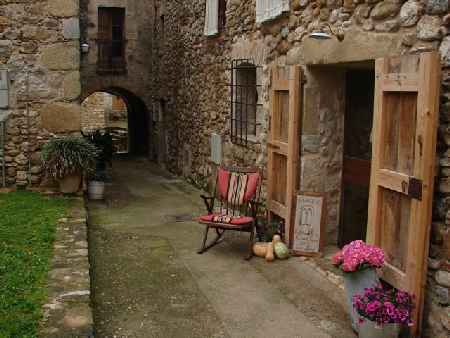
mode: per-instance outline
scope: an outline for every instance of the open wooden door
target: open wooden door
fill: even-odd
[[[440,60],[436,52],[393,58],[380,59],[376,61],[375,99],[374,112],[372,165],[367,236],[367,242],[380,246],[385,251],[387,264],[382,273],[383,279],[395,287],[405,289],[416,295],[417,304],[415,312],[416,326],[412,328],[413,336],[419,336],[420,332],[426,274],[433,195],[440,81]]]
[[[271,113],[270,134],[268,142],[268,167],[267,173],[268,179],[267,206],[269,213],[269,222],[275,214],[284,220],[285,228],[285,238],[286,242],[292,245],[292,226],[294,219],[294,195],[297,190],[299,170],[298,166],[299,160],[299,145],[300,141],[299,128],[300,124],[301,74],[301,70],[300,66],[281,67],[273,66],[272,73],[270,95]]]

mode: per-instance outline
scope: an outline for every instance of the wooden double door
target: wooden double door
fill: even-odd
[[[430,52],[421,54],[379,59],[375,64],[373,119],[370,136],[371,144],[371,154],[356,158],[348,157],[344,164],[344,175],[353,169],[353,183],[369,189],[369,199],[360,203],[367,204],[367,228],[366,241],[382,248],[386,255],[386,265],[382,272],[382,278],[392,286],[409,291],[416,296],[416,307],[414,311],[415,325],[412,329],[412,336],[418,337],[421,333],[421,323],[426,280],[428,250],[433,198],[440,81],[440,58],[438,53]],[[287,239],[289,243],[295,209],[293,196],[297,190],[299,173],[299,134],[301,109],[301,76],[300,67],[291,67],[282,75],[277,67],[272,70],[271,99],[271,130],[268,142],[268,180],[267,207],[270,213],[285,219]],[[357,171],[347,164],[359,164]],[[370,166],[370,185],[366,183]],[[355,123],[359,125],[357,119],[346,123]],[[361,218],[360,222],[364,223],[365,219]]]

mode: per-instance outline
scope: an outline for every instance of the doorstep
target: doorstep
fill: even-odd
[[[335,253],[338,252],[339,248],[335,246],[330,245],[325,247],[323,251],[323,256],[316,258],[311,258],[301,257],[300,259],[313,268],[319,273],[326,278],[332,283],[344,291],[344,285],[343,274],[341,270],[332,265],[332,258]]]

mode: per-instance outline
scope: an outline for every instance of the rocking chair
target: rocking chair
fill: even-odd
[[[245,260],[251,259],[253,255],[252,249],[256,226],[256,219],[261,189],[262,174],[260,169],[256,168],[231,168],[219,167],[217,174],[215,192],[213,196],[209,196],[201,195],[204,201],[208,214],[199,217],[199,223],[206,225],[201,249],[197,252],[201,254],[205,252],[222,241],[225,230],[231,230],[243,232],[249,232],[248,253]],[[216,231],[216,237],[211,243],[207,244],[208,234],[211,227]],[[218,204],[215,210],[215,203],[217,200]]]

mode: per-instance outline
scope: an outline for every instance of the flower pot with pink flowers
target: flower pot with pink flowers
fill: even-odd
[[[351,317],[353,329],[358,332],[359,315],[354,310],[352,301],[355,294],[362,294],[366,288],[370,288],[375,286],[379,283],[379,279],[375,269],[381,268],[384,264],[384,254],[383,250],[375,246],[367,244],[361,240],[357,240],[345,245],[342,250],[335,254],[332,259],[334,265],[340,268],[343,272],[345,289],[347,296],[348,310]]]
[[[404,291],[393,288],[388,289],[379,284],[374,287],[365,289],[362,294],[358,294],[353,297],[353,307],[360,317],[359,322],[359,338],[398,338],[401,328],[413,325],[412,314],[414,307],[414,300],[412,295]]]

